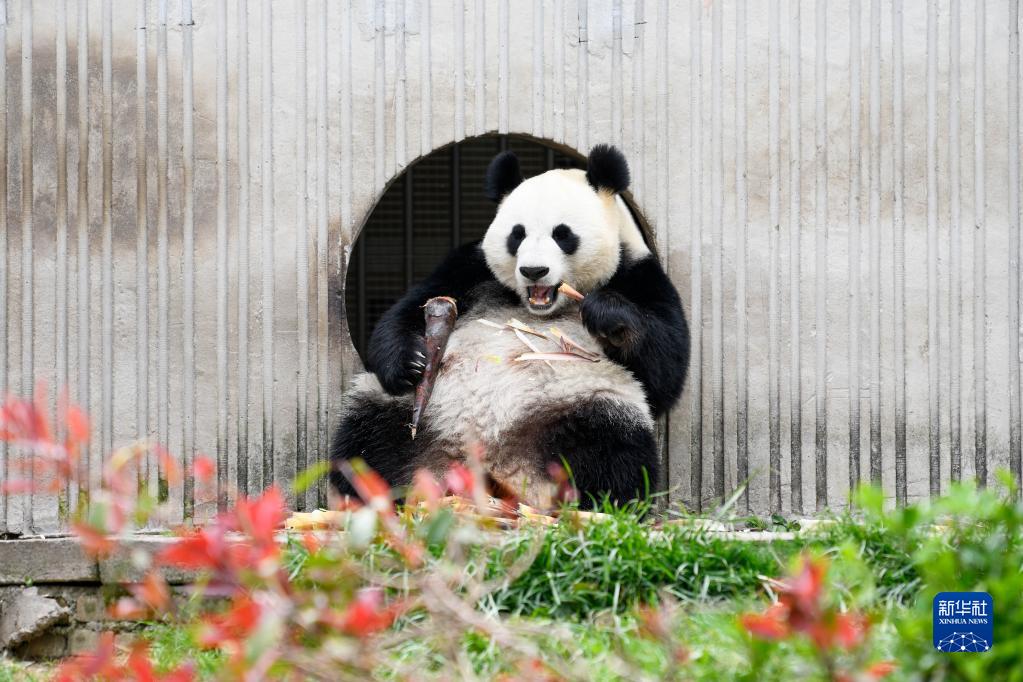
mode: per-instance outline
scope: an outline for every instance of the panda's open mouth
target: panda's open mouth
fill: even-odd
[[[535,285],[527,287],[527,296],[529,305],[533,308],[542,310],[552,306],[557,296],[557,288],[554,286]]]

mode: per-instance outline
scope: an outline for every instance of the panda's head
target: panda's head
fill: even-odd
[[[517,293],[531,313],[548,316],[566,303],[566,297],[556,290],[561,283],[567,283],[584,294],[606,283],[616,271],[622,257],[637,258],[650,254],[641,233],[620,195],[629,185],[629,171],[624,156],[613,146],[597,145],[589,154],[586,170],[567,169],[551,170],[528,179],[523,178],[517,157],[511,152],[501,153],[490,162],[486,178],[487,196],[500,203],[497,212],[483,239],[482,247],[489,268],[500,282]]]

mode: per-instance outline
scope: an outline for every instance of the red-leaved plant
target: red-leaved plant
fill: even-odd
[[[864,664],[865,646],[871,623],[865,614],[841,610],[827,599],[825,592],[828,564],[824,558],[803,555],[792,575],[775,585],[779,600],[761,613],[745,613],[740,618],[740,624],[755,640],[777,642],[803,636],[810,641],[827,679],[839,682],[851,682],[855,680],[879,680],[893,671],[895,665],[887,661]],[[843,667],[842,652],[852,659],[850,667]],[[755,652],[751,657],[754,662],[762,661],[764,657]]]

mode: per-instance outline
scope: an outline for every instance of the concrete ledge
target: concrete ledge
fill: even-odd
[[[84,553],[77,539],[70,537],[34,538],[10,540],[0,540],[0,585],[22,585],[36,583],[65,583],[100,582],[99,564]]]

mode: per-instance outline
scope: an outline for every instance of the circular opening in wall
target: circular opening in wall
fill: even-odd
[[[509,135],[489,135],[472,138],[440,148],[412,164],[386,188],[364,224],[355,243],[346,277],[345,304],[349,328],[354,346],[363,360],[369,336],[376,322],[412,285],[428,276],[450,250],[458,245],[481,239],[494,216],[496,205],[484,196],[484,177],[489,162],[500,151],[511,150],[519,157],[523,175],[528,178],[554,168],[585,168],[585,155],[532,138]],[[634,206],[628,202],[648,241],[649,232]]]

